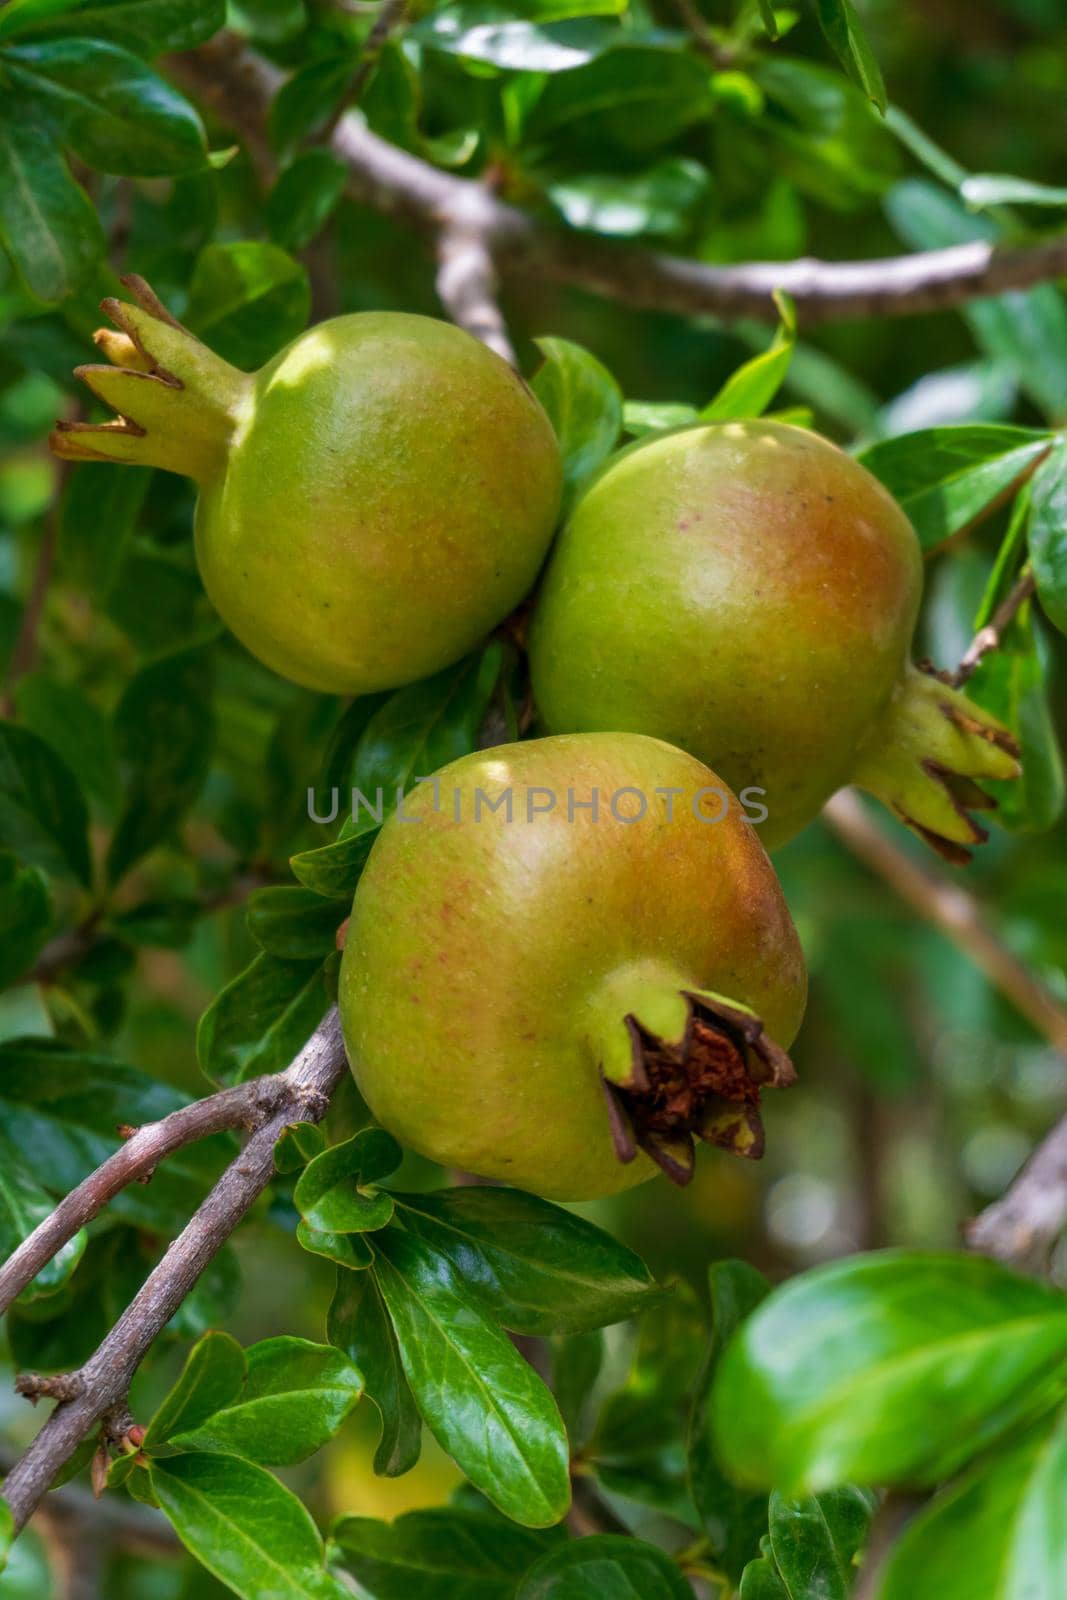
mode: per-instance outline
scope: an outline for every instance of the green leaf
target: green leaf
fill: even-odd
[[[153,1122],[188,1103],[188,1097],[109,1057],[75,1050],[49,1041],[15,1041],[0,1045],[0,1124],[29,1167],[53,1194],[63,1195],[77,1186],[119,1146],[118,1126]],[[216,1136],[174,1153],[161,1164],[150,1185],[131,1185],[109,1201],[109,1215],[170,1236],[176,1218],[186,1218],[197,1206],[234,1149],[228,1136]]]
[[[329,999],[323,980],[322,961],[287,960],[262,953],[222,991],[201,1018],[197,1032],[197,1058],[203,1072],[216,1083],[233,1084],[261,1074],[279,1071],[288,1065],[325,1014]]]
[[[246,1600],[342,1600],[347,1591],[325,1570],[323,1544],[309,1513],[295,1495],[261,1467],[237,1457],[192,1453],[153,1462],[150,1474],[154,1494],[184,1545],[207,1570]]]
[[[177,1382],[161,1403],[148,1425],[144,1441],[147,1448],[169,1441],[177,1435],[199,1427],[217,1411],[231,1403],[240,1391],[247,1375],[244,1349],[228,1334],[220,1331],[212,1331],[205,1334],[191,1350]]]
[[[552,1395],[505,1335],[466,1295],[450,1264],[415,1237],[390,1228],[375,1240],[376,1259],[373,1271],[394,1328],[404,1371],[424,1419],[441,1446],[455,1459],[472,1483],[505,1515],[525,1526],[542,1527],[557,1523],[565,1513],[570,1501],[569,1460],[566,1434]]]
[[[770,160],[778,174],[821,203],[840,208],[853,207],[865,197],[882,194],[899,170],[897,146],[864,92],[832,70],[775,53],[760,57],[751,74],[767,101],[767,111],[760,121],[760,134],[771,143]]]
[[[1005,425],[961,424],[933,428],[879,442],[861,453],[858,459],[885,485],[909,517],[927,554],[973,522],[1013,489],[1027,471],[1050,447],[1047,433]]]
[[[6,87],[4,116],[0,121],[0,242],[5,246],[24,285],[38,300],[50,304],[65,300],[79,288],[104,251],[103,235],[95,210],[82,189],[73,180],[46,119],[41,116],[34,101]]]
[[[37,868],[20,866],[13,853],[0,849],[0,927],[3,931],[3,943],[0,947],[0,989],[12,983],[31,967],[44,944],[52,924],[52,910],[47,877]]]
[[[678,138],[689,126],[708,117],[713,105],[709,72],[696,58],[675,49],[649,47],[636,43],[609,50],[578,66],[551,74],[528,119],[529,139],[547,142],[554,150],[565,150],[571,160],[591,149],[591,160],[606,142],[636,161]]]
[[[273,241],[288,251],[301,251],[315,238],[328,221],[343,195],[348,175],[346,167],[331,151],[319,149],[302,152],[282,173],[267,200],[265,215]]]
[[[1065,775],[1057,731],[1050,703],[1050,664],[1029,607],[1020,612],[1002,635],[998,648],[986,655],[966,687],[968,695],[1007,725],[1019,743],[1022,772],[1018,778],[986,785],[998,804],[997,821],[1006,828],[1026,832],[1043,832],[1053,827],[1063,812],[1065,797]]]
[[[1031,205],[1060,208],[1067,206],[1067,187],[1050,186],[1005,174],[983,174],[967,175],[959,185],[960,194],[968,206],[976,210],[1007,205]]]
[[[327,1336],[332,1344],[346,1353],[363,1374],[365,1392],[377,1408],[382,1420],[382,1432],[373,1463],[376,1474],[393,1477],[404,1474],[418,1462],[421,1448],[421,1419],[402,1367],[396,1336],[373,1272],[338,1270],[335,1293],[327,1316]],[[361,1235],[349,1235],[348,1243],[364,1243]]]
[[[876,1498],[871,1492],[848,1486],[809,1499],[789,1500],[774,1492],[769,1503],[769,1534],[763,1543],[764,1555],[745,1569],[740,1586],[740,1600],[827,1600],[848,1600],[855,1584],[857,1555],[865,1543]]]
[[[779,25],[774,9],[773,0],[757,0],[757,8],[760,20],[767,37],[772,41],[776,41],[779,36]]]
[[[605,461],[617,444],[622,425],[622,392],[612,375],[602,363],[581,346],[560,338],[543,338],[535,341],[546,360],[533,380],[533,388],[555,429],[563,457],[565,500],[568,504],[594,471]]]
[[[293,1465],[315,1453],[335,1435],[362,1395],[362,1375],[341,1350],[285,1335],[256,1343],[246,1350],[247,1374],[242,1389],[200,1421],[173,1433],[172,1442],[180,1448],[234,1454],[264,1465]]]
[[[623,411],[623,427],[625,433],[634,437],[689,426],[699,421],[700,413],[696,407],[685,403],[626,401]]]
[[[600,0],[592,0],[591,6],[581,5],[580,20],[544,19],[523,19],[493,3],[483,4],[476,1],[436,9],[409,29],[410,37],[426,47],[503,71],[552,74],[572,71],[619,42],[618,29],[595,19]],[[574,13],[581,0],[559,0]]]
[[[667,157],[641,173],[580,173],[556,179],[547,185],[548,196],[570,226],[610,237],[631,238],[650,236],[675,240],[684,235],[692,222],[694,212],[709,193],[711,179],[707,168],[686,157]],[[558,341],[537,341],[541,346]]]
[[[880,1600],[909,1600],[926,1591],[942,1600],[1059,1600],[1067,1567],[1067,1534],[1062,1509],[1067,1489],[1067,1413],[1046,1419],[939,1494],[906,1526],[888,1561],[879,1590]]]
[[[111,726],[104,716],[78,687],[36,671],[20,679],[15,689],[15,699],[20,722],[50,745],[76,776],[86,793],[109,810],[115,803],[118,781]]]
[[[723,1471],[712,1441],[709,1408],[713,1380],[729,1340],[743,1322],[765,1298],[770,1287],[763,1275],[743,1261],[725,1260],[713,1264],[709,1270],[711,1333],[702,1371],[697,1383],[690,1419],[688,1450],[690,1491],[704,1531],[716,1560],[735,1581],[766,1527],[766,1498],[737,1486]]]
[[[15,1538],[14,1517],[6,1502],[0,1500],[0,1574],[5,1569],[10,1551]]]
[[[520,1585],[514,1600],[692,1600],[692,1589],[671,1559],[656,1547],[639,1539],[615,1535],[595,1535],[564,1544],[538,1561]]]
[[[1067,633],[1067,439],[1061,438],[1037,471],[1033,481],[1029,530],[1029,548],[1040,601],[1049,618],[1061,632]]]
[[[102,171],[140,176],[172,175],[202,166],[207,154],[206,136],[199,115],[187,100],[133,54],[117,46],[87,37],[18,45],[4,51],[4,67],[14,83],[36,97],[38,104],[57,118],[64,138],[88,165]]]
[[[493,1515],[457,1508],[412,1511],[389,1523],[354,1515],[341,1516],[331,1528],[330,1559],[345,1568],[377,1600],[512,1600],[519,1577],[545,1552],[544,1535],[508,1524]]]
[[[62,875],[72,875],[88,887],[91,877],[87,807],[76,778],[63,761],[34,733],[13,723],[0,722],[0,838],[25,862]]]
[[[1049,418],[1067,418],[1067,301],[1053,284],[1043,284],[1031,289],[972,301],[960,310],[980,346],[988,355],[1012,371],[1023,390]],[[909,179],[895,185],[886,200],[887,212],[896,231],[914,249],[937,249],[977,239],[998,240],[999,230],[991,220],[968,212],[956,196],[923,179]]]
[[[380,1229],[390,1221],[395,1206],[392,1196],[371,1187],[394,1171],[402,1159],[402,1151],[392,1136],[380,1128],[366,1128],[346,1142],[330,1147],[310,1162],[297,1182],[294,1192],[294,1202],[306,1222],[314,1229],[330,1233],[358,1233]]]
[[[407,791],[418,778],[427,777],[476,747],[479,727],[491,701],[505,658],[504,646],[498,641],[443,672],[396,691],[371,717],[358,746],[352,772],[352,784],[373,804],[378,791],[391,807],[398,791]]]
[[[281,154],[287,154],[307,136],[324,128],[337,108],[353,74],[354,64],[352,54],[346,54],[313,60],[301,65],[284,83],[273,99],[269,115],[269,130],[272,143]]]
[[[172,831],[200,793],[208,771],[214,738],[211,666],[207,650],[198,646],[163,658],[142,669],[127,685],[115,713],[115,736],[125,783],[125,803],[108,851],[107,874],[112,885]]]
[[[528,1193],[506,1188],[460,1187],[431,1193],[396,1196],[403,1225],[450,1262],[466,1289],[488,1315],[514,1331],[531,1335],[574,1332],[615,1323],[643,1311],[659,1292],[642,1260],[599,1228],[563,1209]]]
[[[16,1143],[0,1131],[0,1260],[6,1260],[17,1248],[54,1209],[54,1201],[40,1186]],[[87,1242],[86,1232],[82,1229],[44,1266],[18,1298],[21,1305],[56,1293],[68,1280],[80,1261]]]
[[[302,1220],[297,1224],[296,1237],[301,1246],[310,1253],[321,1256],[348,1270],[359,1271],[369,1266],[374,1258],[371,1247],[359,1233],[337,1234],[314,1229]]]
[[[250,241],[206,245],[198,257],[190,286],[186,321],[191,330],[207,342],[226,360],[246,370],[255,370],[298,335],[306,325],[310,311],[310,288],[306,269],[277,245]]]
[[[884,114],[887,108],[886,93],[881,71],[854,6],[851,0],[815,0],[821,27],[831,47],[847,73],[864,91],[873,104]]]
[[[300,883],[318,896],[345,899],[349,904],[379,830],[373,822],[356,832],[346,835],[328,845],[298,853],[290,858],[290,867]]]
[[[1016,1423],[1040,1414],[1059,1392],[1058,1364],[1067,1350],[1067,1298],[988,1259],[961,1254],[890,1251],[838,1261],[798,1277],[773,1293],[743,1327],[722,1358],[713,1389],[712,1408],[716,1445],[725,1464],[740,1480],[794,1494],[817,1492],[845,1482],[923,1486],[940,1481],[963,1466]]]
[[[795,308],[788,296],[776,292],[775,301],[782,319],[769,349],[745,363],[730,376],[716,395],[700,412],[702,422],[761,416],[768,408],[788,374],[796,342],[796,321]]]
[[[248,900],[247,915],[249,930],[258,945],[270,955],[296,960],[325,959],[336,947],[337,930],[350,911],[351,900],[329,900],[307,889],[293,886],[279,886],[255,890]]]
[[[206,41],[225,24],[224,0],[11,0],[0,15],[0,38],[73,36],[113,42],[146,56],[189,50]]]

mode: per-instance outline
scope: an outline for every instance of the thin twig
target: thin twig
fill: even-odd
[[[988,624],[978,631],[956,670],[947,680],[953,687],[959,687],[968,681],[986,655],[999,647],[1004,633],[1021,608],[1035,593],[1036,584],[1032,570],[1026,568],[1010,592],[995,610]]]
[[[1067,1226],[1067,1116],[1044,1138],[1004,1194],[965,1226],[964,1235],[969,1248],[1033,1271],[1046,1269],[1053,1248]]]
[[[849,848],[923,918],[935,926],[968,955],[992,983],[1056,1050],[1067,1055],[1067,1007],[1005,946],[987,924],[978,900],[968,891],[919,867],[873,820],[854,791],[843,790],[825,805],[822,815]]]
[[[809,259],[719,266],[605,241],[555,227],[495,197],[490,197],[483,239],[499,269],[537,273],[649,310],[777,321],[774,291],[790,293],[805,324],[856,316],[894,316],[947,309],[979,297],[993,295],[1054,279],[1067,271],[1067,233],[1025,246],[1000,248],[986,239],[906,256],[838,263]],[[350,114],[334,130],[330,146],[349,168],[349,196],[435,237],[451,217],[461,214],[478,183],[441,170],[380,138]],[[267,112],[281,79],[277,71],[224,31],[203,47],[169,59],[169,71],[243,137],[258,159],[264,155]]]
[[[75,1375],[78,1390],[73,1398],[58,1403],[41,1430],[8,1475],[2,1489],[18,1530],[25,1525],[58,1471],[105,1413],[124,1403],[133,1375],[150,1346],[183,1302],[202,1273],[266,1187],[274,1171],[273,1148],[287,1127],[297,1122],[317,1122],[325,1113],[330,1095],[345,1071],[346,1061],[337,1012],[334,1007],[290,1067],[278,1079],[285,1087],[277,1106],[224,1173],[182,1233],[176,1239],[99,1347]]]

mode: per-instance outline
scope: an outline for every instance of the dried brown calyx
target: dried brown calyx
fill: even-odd
[[[603,1079],[616,1155],[629,1163],[642,1148],[675,1184],[682,1186],[691,1180],[694,1168],[694,1137],[750,1159],[758,1159],[764,1151],[764,1133],[759,1107],[763,1087],[787,1087],[796,1080],[795,1070],[789,1056],[768,1037],[761,1020],[749,1011],[705,994],[684,992],[689,1017],[683,1036],[675,1043],[652,1034],[632,1015],[625,1018],[632,1045],[632,1067],[626,1083]]]

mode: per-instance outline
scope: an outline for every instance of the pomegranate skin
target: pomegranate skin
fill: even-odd
[[[912,669],[908,655],[921,597],[923,569],[919,542],[902,510],[868,471],[828,441],[805,429],[761,419],[694,426],[637,444],[616,457],[585,492],[555,546],[532,620],[529,645],[534,695],[548,732],[631,729],[671,741],[713,766],[744,800],[747,789],[761,789],[768,816],[759,833],[768,850],[785,842],[811,821],[831,794],[850,781],[866,786],[952,860],[986,835],[966,813],[989,805],[973,780],[1012,777],[1018,770],[1010,738],[1000,724],[949,687]]]
[[[800,945],[772,867],[737,802],[701,763],[660,741],[626,733],[546,738],[477,753],[454,762],[403,802],[407,822],[392,816],[376,842],[356,893],[340,975],[339,1001],[347,1049],[358,1084],[376,1118],[405,1144],[438,1162],[562,1200],[592,1199],[628,1188],[655,1174],[653,1159],[613,1143],[611,1097],[602,1078],[630,1088],[634,1021],[681,1052],[693,1019],[689,992],[711,991],[758,1014],[777,1043],[788,1047],[802,1017],[807,983]],[[712,1141],[756,1152],[720,1126]],[[473,817],[477,790],[499,803]],[[543,806],[551,793],[558,803],[527,820],[527,802]],[[501,796],[511,789],[513,818],[508,822]],[[583,808],[598,790],[598,816]],[[671,802],[656,788],[677,790]]]

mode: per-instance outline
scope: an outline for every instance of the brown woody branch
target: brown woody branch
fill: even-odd
[[[1022,247],[1000,248],[983,240],[931,252],[842,263],[809,259],[720,266],[609,242],[554,226],[490,194],[481,183],[446,172],[388,143],[350,115],[342,117],[330,137],[331,147],[348,168],[350,197],[434,237],[474,206],[479,206],[483,244],[499,270],[534,272],[647,310],[776,321],[775,290],[791,294],[801,320],[808,324],[854,316],[894,316],[947,309],[976,298],[1031,286],[1067,273],[1067,234]],[[197,50],[170,59],[171,74],[242,137],[261,172],[272,162],[263,130],[280,75],[225,31]]]
[[[198,1279],[271,1180],[275,1143],[291,1124],[320,1121],[347,1065],[338,1016],[334,1007],[289,1068],[278,1074],[266,1107],[261,1100],[266,1080],[247,1086],[253,1092],[240,1108],[242,1116],[260,1120],[242,1152],[229,1166],[181,1234],[174,1241],[104,1341],[77,1373],[66,1375],[69,1398],[60,1400],[41,1430],[5,1479],[2,1491],[19,1530],[43,1498],[56,1474],[99,1420],[124,1404],[131,1380],[147,1350],[184,1301]],[[213,1102],[223,1101],[222,1126],[239,1126],[237,1092],[227,1090],[200,1103],[204,1125],[186,1121],[182,1144],[215,1130]],[[131,1169],[165,1152],[152,1147],[153,1129],[148,1129]],[[83,1184],[68,1200],[79,1194],[81,1209],[96,1200]],[[70,1238],[70,1215],[54,1236]],[[177,1148],[172,1127],[163,1140],[169,1149]],[[114,1168],[103,1186],[113,1194]],[[128,1144],[105,1167],[128,1152]],[[167,1129],[172,1117],[154,1127]],[[196,1108],[173,1114],[180,1117]]]
[[[1027,568],[995,611],[987,624],[978,631],[955,672],[948,679],[952,686],[959,687],[968,681],[987,654],[999,647],[1004,633],[1021,608],[1035,594],[1036,584],[1032,570]]]

